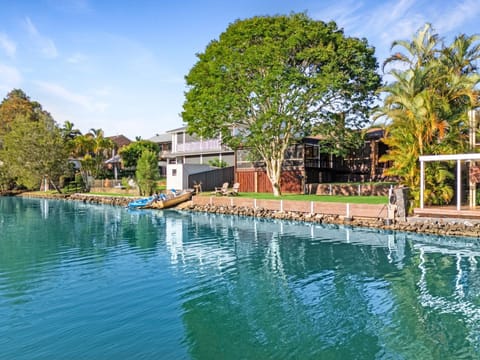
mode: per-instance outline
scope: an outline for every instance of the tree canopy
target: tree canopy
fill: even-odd
[[[58,182],[61,175],[65,174],[68,164],[68,152],[60,132],[57,126],[44,120],[34,121],[21,117],[17,117],[11,130],[3,139],[3,147],[0,153],[0,157],[4,163],[5,171],[14,179],[17,185],[21,185],[31,189],[38,189],[41,182],[46,176],[52,183]]]
[[[275,194],[280,194],[280,176],[284,153],[288,146],[305,135],[321,134],[326,138],[335,138],[337,146],[331,151],[344,154],[352,130],[360,128],[365,125],[380,82],[374,50],[365,39],[346,37],[334,22],[327,23],[313,20],[303,13],[286,16],[255,17],[234,22],[220,36],[218,40],[211,41],[204,52],[199,54],[197,62],[186,77],[188,88],[182,116],[188,127],[188,131],[204,137],[221,137],[223,143],[233,148],[241,146],[250,149],[252,155],[263,160]]]
[[[37,188],[44,177],[48,177],[52,183],[56,182],[67,168],[68,160],[68,151],[59,129],[52,117],[38,102],[31,100],[21,89],[13,89],[0,104],[0,180],[2,189],[7,189],[13,186],[23,186],[29,188]]]
[[[13,122],[18,117],[32,121],[37,121],[41,119],[48,121],[53,122],[53,119],[49,113],[43,109],[40,103],[33,101],[27,96],[23,90],[19,89],[12,89],[3,100],[0,104],[0,136],[10,130]]]

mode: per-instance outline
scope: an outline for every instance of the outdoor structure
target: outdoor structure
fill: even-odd
[[[456,161],[456,210],[461,211],[462,189],[462,162],[471,162],[480,160],[480,153],[473,153],[471,154],[462,154],[440,155],[428,155],[420,156],[420,209],[424,208],[425,175],[425,162],[440,161]],[[471,165],[469,173],[469,184],[471,185],[469,188],[469,208],[476,208],[475,197],[476,199],[476,187],[475,185],[477,181],[473,178],[477,172],[475,171],[476,167]]]
[[[209,171],[212,168],[208,165],[200,164],[168,164],[167,167],[167,184],[166,182],[167,189],[173,189],[182,190],[190,188],[188,181],[189,176],[193,174]]]
[[[480,145],[476,140],[479,129],[480,112],[476,110],[472,110],[468,112],[469,122],[469,142],[472,153],[462,154],[423,155],[419,157],[420,165],[420,209],[415,209],[415,213],[420,214],[424,214],[425,202],[424,194],[425,192],[425,162],[456,161],[456,199],[455,212],[448,211],[447,209],[443,209],[443,215],[461,216],[460,211],[462,211],[462,199],[464,198],[462,188],[463,178],[468,185],[468,210],[463,210],[464,214],[473,217],[480,217],[480,215],[471,211],[476,209],[477,185],[480,181],[480,167],[476,165],[476,161],[480,161],[480,153],[473,153]],[[468,215],[465,211],[470,211]],[[463,176],[466,172],[467,176]]]

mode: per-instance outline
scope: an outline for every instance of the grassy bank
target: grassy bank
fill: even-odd
[[[345,203],[368,204],[386,204],[388,200],[387,196],[353,196],[331,195],[317,195],[295,194],[285,194],[279,197],[275,197],[272,193],[247,193],[243,192],[238,195],[239,197],[272,200],[292,200],[307,201],[326,202]],[[206,192],[199,194],[202,196],[212,196],[212,192]]]

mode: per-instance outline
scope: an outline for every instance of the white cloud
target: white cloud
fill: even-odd
[[[16,52],[16,45],[6,34],[2,33],[0,33],[0,48],[3,49],[6,54],[10,57],[14,57]]]
[[[80,106],[90,112],[104,112],[109,106],[109,104],[105,102],[97,102],[93,100],[91,96],[75,93],[69,90],[58,84],[48,82],[40,81],[36,81],[35,84],[42,90],[49,94],[55,96],[59,98]]]
[[[476,19],[478,20],[478,17],[480,13],[480,7],[477,0],[465,0],[459,4],[455,4],[453,9],[450,8],[444,9],[447,13],[439,17],[434,25],[438,31],[446,32],[457,29],[467,22]]]
[[[37,29],[29,17],[26,17],[25,22],[26,28],[29,34],[40,50],[43,55],[48,58],[54,58],[58,56],[58,52],[54,42],[49,38],[41,34]]]
[[[81,53],[74,53],[69,57],[67,58],[67,62],[74,64],[82,63],[84,62],[88,59],[87,56]]]
[[[22,76],[19,70],[14,67],[4,65],[0,63],[0,92],[8,92],[15,88],[19,88],[22,81]]]
[[[358,23],[361,23],[364,19],[361,13],[361,10],[364,5],[359,1],[352,0],[346,1],[339,2],[334,5],[324,8],[318,13],[312,15],[312,17],[325,22],[331,21],[335,21],[340,28],[344,28],[349,29],[356,28]]]

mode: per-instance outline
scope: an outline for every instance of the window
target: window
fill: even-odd
[[[172,169],[172,176],[176,176],[177,174],[177,169]]]

